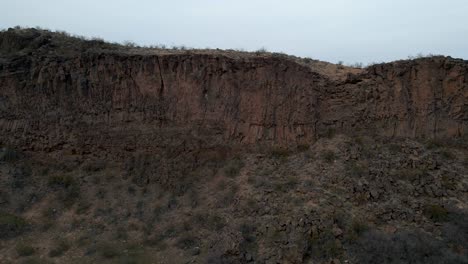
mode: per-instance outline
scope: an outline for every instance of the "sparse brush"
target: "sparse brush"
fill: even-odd
[[[21,234],[22,232],[26,230],[27,224],[26,220],[19,216],[12,214],[0,211],[0,238],[6,238],[15,236]]]
[[[5,147],[4,148],[0,148],[0,161],[9,162],[13,162],[19,159],[20,158],[20,154],[15,150],[11,148]]]
[[[239,159],[234,159],[230,161],[229,161],[227,165],[224,167],[224,171],[225,175],[232,178],[238,176],[241,170],[244,166],[245,165],[243,161]]]
[[[33,246],[27,243],[23,242],[19,242],[16,246],[15,248],[18,255],[21,256],[30,256],[34,254],[35,252],[35,250]]]
[[[330,150],[327,150],[322,153],[322,159],[328,163],[332,163],[334,160],[335,162],[336,156],[334,152]]]
[[[65,239],[61,239],[57,241],[56,241],[54,245],[49,252],[49,257],[57,257],[61,256],[67,251],[70,249],[70,245],[69,245],[68,241],[64,240]]]
[[[284,158],[288,157],[291,153],[288,149],[279,147],[275,147],[271,149],[270,155],[274,158]]]
[[[108,242],[104,241],[103,241],[99,243],[98,244],[96,247],[97,252],[103,257],[106,258],[111,259],[116,257],[120,255],[122,250],[121,251],[121,246],[115,243]]]
[[[433,220],[433,221],[440,222],[447,220],[448,216],[448,210],[443,207],[437,204],[429,204],[431,205],[427,205],[424,210],[424,214],[429,218]]]

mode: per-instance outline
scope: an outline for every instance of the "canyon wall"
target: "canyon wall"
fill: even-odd
[[[324,74],[287,58],[267,55],[230,57],[219,54],[189,52],[179,53],[118,52],[88,51],[67,56],[53,55],[54,47],[48,47],[47,52],[35,50],[27,54],[17,53],[0,56],[0,143],[18,145],[25,149],[50,151],[65,148],[75,151],[91,152],[96,149],[113,149],[134,150],[139,148],[148,149],[163,147],[172,142],[176,145],[185,136],[208,138],[211,144],[225,142],[243,145],[261,143],[286,146],[313,143],[317,138],[333,131],[342,132],[371,133],[399,137],[449,137],[466,135],[468,126],[468,62],[444,57],[436,57],[374,65],[356,73],[349,73],[346,78],[333,78],[333,73]]]

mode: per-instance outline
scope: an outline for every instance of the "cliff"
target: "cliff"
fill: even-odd
[[[274,53],[224,50],[192,50],[133,47],[73,37],[63,33],[32,29],[10,29],[0,33],[0,258],[2,263],[255,263],[468,263],[468,147],[467,132],[468,62],[447,57],[434,57],[380,64],[361,69]]]
[[[11,30],[0,33],[0,117],[1,143],[18,145],[27,148],[43,150],[59,149],[66,145],[72,148],[151,148],[177,133],[196,133],[213,136],[217,141],[245,144],[259,143],[285,145],[308,144],[330,131],[380,134],[393,137],[455,137],[467,134],[468,62],[447,57],[434,57],[376,65],[363,69],[355,69],[313,61],[306,61],[284,55],[265,53],[240,53],[204,50],[183,51],[121,47],[96,40],[85,41],[54,33],[35,30]]]

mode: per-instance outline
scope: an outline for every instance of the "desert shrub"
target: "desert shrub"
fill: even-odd
[[[360,177],[366,174],[368,170],[368,166],[366,164],[358,162],[350,162],[346,164],[346,171],[348,175],[348,176],[355,177]]]
[[[456,156],[450,151],[446,149],[444,149],[439,152],[439,153],[441,157],[447,160],[452,160],[456,159]]]
[[[336,129],[334,128],[327,128],[326,132],[325,130],[325,134],[324,136],[329,139],[332,139],[336,134]]]
[[[285,158],[287,157],[291,154],[289,150],[285,148],[277,147],[273,147],[270,152],[270,156],[274,158]]]
[[[120,226],[118,227],[117,227],[113,236],[115,239],[120,240],[127,240],[128,238],[127,228]]]
[[[5,147],[0,149],[0,161],[7,162],[13,162],[19,159],[20,158],[20,154],[15,150],[11,148]]]
[[[120,255],[122,250],[120,246],[114,243],[108,242],[103,241],[98,244],[96,248],[97,251],[102,257],[107,258],[109,259],[114,258]]]
[[[71,186],[62,191],[60,197],[65,207],[68,208],[72,206],[79,198],[80,194],[80,188],[78,187],[79,186],[75,184]]]
[[[56,218],[56,217],[58,213],[56,209],[51,205],[43,209],[41,213],[44,218],[50,220]]]
[[[424,141],[423,142],[427,149],[437,150],[438,149],[450,147],[448,148],[465,148],[468,146],[467,142],[468,140],[468,136],[465,136],[467,135],[456,138],[438,138],[428,139]]]
[[[56,257],[61,256],[67,251],[70,249],[70,245],[67,240],[61,239],[57,241],[56,240],[53,246],[50,250],[48,255],[50,256],[48,257]]]
[[[305,144],[300,144],[298,145],[297,146],[297,151],[299,152],[303,152],[309,150],[310,146],[311,145]]]
[[[235,182],[230,182],[228,186],[228,183],[225,183],[224,190],[220,197],[217,201],[217,206],[220,208],[224,208],[232,204],[235,200],[239,187]]]
[[[342,253],[343,249],[340,244],[338,244],[332,231],[332,227],[327,227],[315,234],[310,238],[308,252],[309,255],[317,259],[326,259],[335,258],[339,257]]]
[[[23,242],[21,242],[17,244],[15,248],[16,251],[19,256],[30,256],[34,254],[35,253],[35,249],[30,244]]]
[[[198,214],[194,215],[193,220],[192,222],[195,223],[205,229],[214,231],[218,231],[222,229],[223,229],[226,224],[226,221],[222,216],[214,214],[204,213],[196,213]]]
[[[63,189],[59,193],[59,198],[63,203],[66,208],[70,207],[76,202],[80,195],[80,189],[78,183],[71,176],[67,175],[53,175],[48,178],[48,183],[50,187],[58,187]]]
[[[7,238],[16,236],[22,233],[26,230],[27,226],[27,222],[22,218],[18,216],[8,213],[4,212],[0,212],[0,238]]]
[[[355,68],[363,68],[363,63],[361,62],[356,62],[350,65],[348,66]]]
[[[264,53],[267,53],[267,49],[264,47],[262,47],[257,50],[255,52],[256,55],[260,55]]]
[[[287,192],[295,188],[299,183],[299,182],[295,175],[287,175],[289,176],[284,176],[284,179],[280,181],[276,182],[271,182],[271,186],[274,188],[275,192],[281,193],[282,192]]]
[[[12,174],[11,188],[15,189],[22,189],[31,182],[30,181],[29,179],[32,174],[31,168],[27,165],[21,165],[17,167],[16,166]]]
[[[397,144],[390,144],[389,143],[388,148],[391,153],[397,154],[395,153],[400,153],[401,151],[401,146]]]
[[[425,144],[427,149],[435,149],[443,147],[444,145],[443,141],[439,139],[430,139],[425,142]]]
[[[48,178],[48,182],[49,186],[53,187],[57,186],[64,187],[68,187],[75,183],[72,177],[68,175],[53,175]]]
[[[175,245],[180,249],[182,249],[186,250],[194,247],[198,245],[199,243],[199,239],[194,236],[190,234],[185,234],[177,240]]]
[[[100,187],[100,189],[99,187],[96,193],[96,197],[101,200],[105,198],[107,191],[105,188]]]
[[[269,167],[257,167],[256,171],[250,174],[248,179],[248,183],[252,185],[256,188],[274,188],[274,181],[270,180],[271,176],[275,173],[275,168]]]
[[[284,184],[286,188],[291,189],[295,188],[299,183],[299,181],[296,174],[292,173],[284,177],[284,181],[285,180]]]
[[[23,264],[50,264],[53,263],[45,259],[35,256],[30,256],[18,263]]]
[[[122,255],[117,258],[115,262],[115,263],[122,264],[144,264],[157,263],[159,262],[155,262],[155,260],[153,256],[149,257],[147,256],[142,253],[130,253],[127,255]]]
[[[256,226],[251,223],[247,222],[243,222],[239,227],[239,229],[241,233],[244,240],[245,241],[251,243],[255,242],[256,240],[256,234],[255,234],[257,230]]]
[[[419,232],[409,232],[407,231],[389,235],[375,231],[370,231],[365,233],[355,244],[351,245],[350,255],[356,259],[356,263],[433,263],[466,263],[467,259],[456,255],[441,242],[435,238],[427,234]]]
[[[442,235],[444,238],[455,246],[459,246],[464,247],[464,245],[468,245],[468,213],[461,211],[450,211],[445,222],[443,223],[442,228]]]
[[[369,225],[368,227],[367,223],[360,219],[353,219],[349,224],[347,228],[347,231],[345,235],[345,239],[350,242],[351,242],[355,241],[367,231],[369,230]]]
[[[419,180],[422,177],[427,174],[427,171],[423,169],[415,168],[411,168],[409,169],[402,169],[398,171],[397,172],[397,176],[398,176],[403,180],[405,180],[411,182]]]
[[[86,163],[83,167],[83,169],[84,171],[89,173],[96,172],[100,171],[106,168],[107,164],[106,161],[100,160],[96,160],[98,161],[90,161]]]
[[[322,159],[328,163],[332,163],[336,158],[336,156],[334,152],[330,150],[327,150],[322,153]]]
[[[456,182],[452,179],[446,175],[443,175],[441,178],[441,183],[443,187],[443,188],[448,189],[455,190],[457,186]]]
[[[76,212],[76,214],[85,214],[91,207],[91,203],[88,202],[83,199],[82,200],[81,199],[77,205]]]
[[[234,159],[227,163],[227,164],[224,168],[224,174],[227,176],[232,178],[238,176],[241,170],[244,166],[244,164],[242,160],[238,159]]]
[[[137,47],[136,43],[135,43],[131,41],[127,40],[122,43],[122,44],[127,47],[129,48],[133,48]]]
[[[434,221],[439,222],[446,220],[447,220],[448,216],[448,210],[443,207],[439,205],[435,204],[430,204],[432,205],[427,205],[424,210],[424,213],[426,216]]]

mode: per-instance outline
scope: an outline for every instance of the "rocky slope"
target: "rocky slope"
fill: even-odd
[[[87,148],[79,143],[84,138],[91,140],[94,147],[108,147],[118,140],[133,145],[128,137],[134,137],[138,133],[160,134],[158,130],[175,127],[191,130],[210,126],[228,142],[250,144],[261,142],[284,145],[311,143],[328,131],[372,130],[381,135],[419,137],[461,136],[467,134],[467,93],[468,65],[465,61],[439,57],[375,65],[337,80],[287,58],[266,54],[234,58],[221,54],[211,54],[207,52],[161,53],[145,50],[132,52],[108,49],[87,50],[65,55],[54,49],[53,36],[46,37],[40,33],[26,40],[18,33],[8,31],[1,34],[2,51],[10,56],[3,56],[0,79],[1,91],[1,130],[12,136],[3,144],[16,144],[42,150],[55,148],[68,144],[78,148]],[[98,132],[110,135],[104,140],[92,133]],[[121,131],[129,129],[137,130],[128,135]],[[28,55],[23,55],[22,50],[31,48]],[[13,52],[11,46],[23,48]],[[17,135],[14,142],[9,141]]]
[[[0,262],[28,261],[66,263],[115,262],[134,263],[292,263],[467,263],[468,153],[467,141],[468,117],[468,62],[448,57],[434,57],[374,65],[363,70],[280,54],[261,52],[253,53],[213,50],[173,50],[126,47],[97,40],[88,41],[63,34],[33,29],[10,29],[0,33],[0,235]]]

